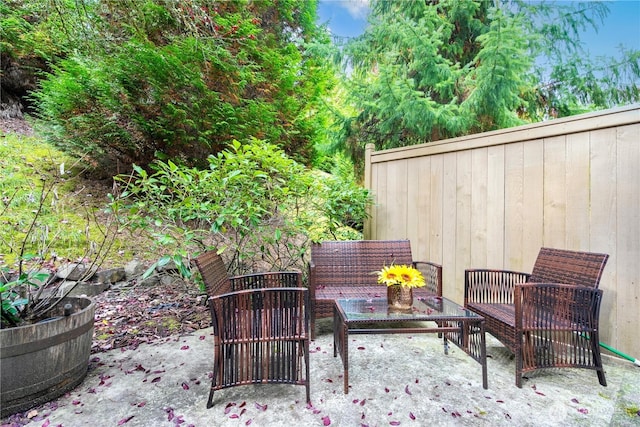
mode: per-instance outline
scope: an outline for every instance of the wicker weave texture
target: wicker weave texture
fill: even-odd
[[[363,240],[359,241],[328,241],[312,244],[311,249],[311,256],[309,264],[309,285],[312,308],[311,327],[312,335],[315,335],[315,319],[332,317],[334,300],[338,298],[386,298],[386,287],[378,284],[376,272],[384,266],[405,264],[414,266],[421,271],[425,278],[426,286],[414,290],[415,297],[434,295],[442,296],[442,267],[435,263],[423,261],[413,261],[409,240],[386,240],[382,241]]]
[[[608,258],[608,254],[602,254],[546,248],[541,248],[531,274],[511,271],[471,269],[465,271],[465,306],[484,317],[486,330],[498,339],[516,355],[516,386],[521,387],[523,373],[538,369],[568,367],[593,369],[597,371],[600,384],[606,385],[599,347],[598,332],[599,312],[603,292],[597,289]]]
[[[277,272],[259,273],[229,278],[223,261],[217,253],[210,251],[196,258],[196,265],[200,270],[208,293],[214,336],[214,366],[212,382],[207,407],[213,407],[214,391],[226,388],[249,384],[270,383],[304,385],[306,389],[306,400],[310,403],[309,364],[309,290],[301,286],[301,272]]]

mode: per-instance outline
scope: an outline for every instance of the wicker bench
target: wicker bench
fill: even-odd
[[[538,369],[567,367],[592,369],[596,371],[601,385],[606,386],[605,378],[599,346],[598,327],[602,291],[597,289],[608,258],[605,254],[541,248],[531,274],[503,270],[471,269],[465,270],[465,307],[483,316],[486,322],[485,329],[505,345],[516,356],[516,386],[522,387],[522,374]]]
[[[387,240],[381,241],[364,240],[360,241],[327,241],[312,245],[309,266],[309,285],[311,304],[311,333],[314,338],[316,318],[332,317],[334,300],[340,298],[377,298],[386,297],[386,287],[377,283],[377,276],[373,273],[386,265],[397,264],[412,265],[423,273],[427,285],[414,290],[414,297],[433,295],[442,296],[442,267],[435,263],[420,261],[413,261],[409,240]]]

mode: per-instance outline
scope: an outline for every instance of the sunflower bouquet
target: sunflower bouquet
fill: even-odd
[[[425,281],[421,272],[413,267],[406,265],[390,265],[382,268],[380,271],[376,272],[378,276],[378,283],[385,284],[388,286],[399,285],[403,287],[413,288],[425,286]]]

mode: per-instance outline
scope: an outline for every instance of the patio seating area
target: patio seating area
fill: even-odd
[[[211,409],[206,408],[213,366],[211,354],[214,340],[211,327],[188,336],[172,337],[158,344],[142,345],[136,350],[115,350],[99,354],[82,384],[66,396],[36,409],[39,413],[30,425],[43,425],[42,415],[48,414],[49,425],[81,426],[94,425],[97,419],[104,425],[149,426],[193,425],[244,426],[317,425],[345,426],[422,425],[477,425],[567,426],[590,425],[637,426],[640,418],[634,411],[640,409],[640,369],[633,364],[603,356],[608,387],[601,387],[592,371],[581,369],[548,370],[534,373],[524,379],[522,390],[513,385],[514,360],[507,349],[487,333],[489,390],[482,389],[481,366],[456,347],[452,347],[448,355],[443,355],[442,340],[435,335],[361,335],[353,337],[350,362],[354,372],[350,379],[351,391],[347,396],[342,391],[342,363],[333,354],[331,319],[318,320],[318,336],[311,344],[311,405],[306,404],[304,388],[270,384],[229,388],[216,393],[216,405]]]

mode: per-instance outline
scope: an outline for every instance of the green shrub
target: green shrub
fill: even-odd
[[[285,155],[282,150],[271,144],[254,139],[245,144],[235,141],[218,155],[209,157],[209,168],[203,169],[176,165],[173,161],[155,162],[152,173],[136,166],[133,175],[117,177],[122,189],[120,201],[112,205],[125,214],[122,218],[128,226],[152,234],[154,240],[172,254],[161,257],[160,264],[172,260],[184,268],[181,273],[187,275],[185,258],[202,251],[214,247],[224,251],[232,273],[239,274],[259,270],[274,269],[278,270],[305,269],[307,249],[311,240],[361,237],[361,233],[347,226],[345,222],[361,224],[366,216],[366,208],[370,201],[368,192],[349,181],[349,175],[338,177],[324,176],[310,171]]]

